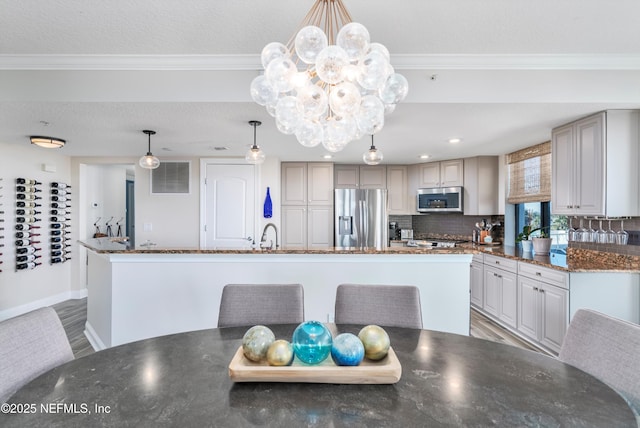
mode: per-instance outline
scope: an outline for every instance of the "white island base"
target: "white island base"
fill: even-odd
[[[245,253],[233,254],[97,253],[88,249],[88,308],[86,334],[94,348],[98,350],[156,336],[216,327],[222,290],[225,285],[233,283],[274,284],[299,283],[304,286],[305,320],[333,321],[336,289],[341,283],[403,285],[416,285],[420,291],[424,328],[465,335],[469,335],[470,317],[470,265],[473,254],[285,254]]]

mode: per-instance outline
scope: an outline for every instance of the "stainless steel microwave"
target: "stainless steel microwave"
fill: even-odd
[[[463,187],[447,187],[445,188],[426,188],[418,189],[417,194],[417,211],[423,213],[444,212],[463,212]]]

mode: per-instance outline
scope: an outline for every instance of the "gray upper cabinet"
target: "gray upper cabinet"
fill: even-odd
[[[457,159],[438,162],[432,162],[418,165],[418,169],[419,173],[418,178],[418,188],[424,188],[451,187],[463,186],[464,182],[464,163],[462,159]]]
[[[401,165],[388,165],[386,169],[387,174],[388,204],[388,213],[397,215],[404,214],[409,214],[409,206],[408,202],[409,198],[408,187],[408,167]]]
[[[387,189],[387,179],[386,166],[382,165],[371,166],[367,165],[334,165],[334,181],[336,189],[349,188],[375,189],[380,188]]]
[[[282,192],[282,205],[333,205],[333,165],[328,163],[283,162],[281,170]]]
[[[499,160],[498,156],[480,156],[464,159],[464,215],[493,215],[500,214],[499,209]]]
[[[611,110],[593,115],[557,128],[552,131],[552,202],[551,207],[554,214],[599,216],[640,216],[640,199],[638,195],[640,187],[640,180],[637,166],[640,161],[640,155],[638,147],[640,140],[640,110]]]

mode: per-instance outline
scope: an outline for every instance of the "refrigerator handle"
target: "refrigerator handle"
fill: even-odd
[[[361,230],[360,233],[360,238],[359,242],[361,247],[366,247],[368,240],[368,222],[366,206],[365,201],[361,200],[359,203],[360,216],[361,220],[360,225]]]

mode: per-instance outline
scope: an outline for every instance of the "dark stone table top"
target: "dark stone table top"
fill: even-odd
[[[390,385],[352,385],[285,383],[233,383],[228,377],[228,366],[247,328],[205,330],[155,338],[111,348],[68,363],[41,376],[20,390],[9,400],[9,404],[35,405],[34,413],[0,414],[0,427],[179,426],[185,427],[296,426],[340,427],[421,426],[519,426],[568,426],[626,427],[637,426],[632,411],[617,393],[590,375],[547,356],[513,347],[470,337],[424,330],[387,328],[394,349],[402,365],[402,377],[398,383]],[[278,338],[289,339],[295,326],[271,326]],[[357,333],[359,326],[339,326],[338,330]]]

